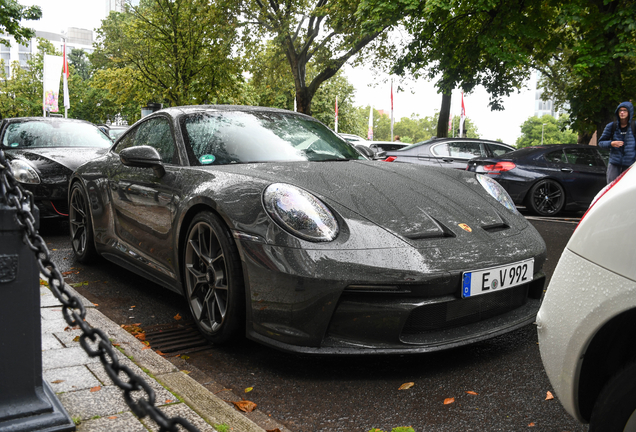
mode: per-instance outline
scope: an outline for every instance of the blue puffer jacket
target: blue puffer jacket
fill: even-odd
[[[610,148],[610,154],[609,162],[615,165],[631,166],[635,161],[636,157],[636,138],[633,133],[631,126],[631,122],[634,114],[634,108],[632,102],[622,102],[616,109],[615,113],[617,121],[619,121],[618,110],[622,107],[628,108],[628,123],[627,132],[624,138],[621,134],[619,125],[616,127],[614,133],[611,133],[613,121],[607,125],[598,141],[598,146],[602,148]],[[622,147],[616,148],[611,146],[611,141],[625,141]]]

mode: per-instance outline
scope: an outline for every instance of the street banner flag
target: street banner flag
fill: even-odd
[[[394,122],[393,103],[393,82],[391,79],[391,92],[390,96],[391,102],[391,139],[392,143],[394,139],[393,130]]]
[[[62,71],[62,66],[63,60],[61,56],[55,56],[44,54],[43,65],[43,109],[44,113],[49,112],[58,112],[59,87],[60,81],[60,75]]]
[[[459,137],[463,137],[464,135],[463,130],[464,132],[464,122],[466,117],[464,101],[463,92],[461,94],[461,102],[460,123],[460,130]]]
[[[335,104],[335,132],[338,133],[338,98],[336,95]]]
[[[369,118],[368,131],[368,140],[371,141],[373,140],[373,108],[371,105],[370,110]]]
[[[67,59],[66,54],[66,45],[64,42],[63,53],[63,84],[64,102],[64,106],[66,109],[70,108],[70,103],[68,87],[68,83],[69,71]]]
[[[452,121],[453,119],[452,112],[449,117],[448,130],[450,133],[452,130]]]

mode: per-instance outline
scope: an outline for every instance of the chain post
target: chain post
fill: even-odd
[[[138,376],[128,367],[120,364],[110,341],[105,333],[99,329],[92,328],[84,321],[86,311],[81,302],[66,289],[62,275],[50,258],[50,254],[44,241],[37,231],[37,214],[33,215],[30,195],[24,191],[9,169],[4,153],[0,148],[0,237],[0,290],[13,295],[10,299],[6,298],[0,304],[0,329],[2,336],[0,350],[3,360],[3,366],[0,370],[0,429],[3,430],[3,420],[11,421],[20,416],[15,407],[23,404],[12,387],[20,378],[14,379],[13,367],[17,367],[18,361],[12,362],[10,367],[5,366],[7,359],[15,359],[15,345],[25,333],[23,316],[29,316],[33,322],[37,322],[37,331],[29,330],[26,339],[33,338],[37,353],[29,352],[28,356],[33,358],[28,372],[36,377],[25,381],[33,384],[34,390],[27,389],[24,393],[31,393],[38,400],[42,400],[42,375],[39,291],[38,272],[47,277],[50,290],[62,304],[62,313],[67,324],[72,327],[77,326],[81,329],[80,344],[90,357],[98,357],[110,378],[124,393],[123,397],[132,412],[140,418],[149,417],[159,426],[161,432],[178,432],[185,429],[190,432],[200,432],[197,428],[181,417],[169,418],[155,405],[155,395],[153,390],[142,377]],[[24,312],[18,317],[16,312],[9,313],[24,294],[13,289],[9,290],[5,284],[16,279],[13,274],[20,275],[36,286],[35,299],[38,304],[32,305],[28,313]],[[4,240],[4,228],[10,226],[15,227],[15,240],[10,243]],[[7,429],[13,431],[35,431],[39,429],[31,425],[27,428]],[[37,405],[34,400],[35,409],[38,413],[48,410],[47,406]],[[14,402],[3,408],[4,399],[10,399]],[[74,423],[71,429],[53,429],[57,431],[75,430]],[[13,320],[3,321],[4,316],[17,318]],[[52,398],[63,409],[49,388]],[[8,392],[4,388],[5,382],[9,382]],[[44,391],[49,386],[44,382]],[[2,351],[7,346],[7,352]],[[93,348],[89,342],[98,349]]]

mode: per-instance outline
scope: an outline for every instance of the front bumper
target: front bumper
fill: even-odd
[[[338,251],[334,250],[311,251],[278,247],[251,242],[242,242],[241,249],[248,296],[248,337],[284,351],[321,354],[424,353],[464,345],[497,336],[534,322],[543,292],[545,277],[541,269],[545,258],[544,242],[539,239],[530,238],[521,252],[517,242],[508,239],[506,247],[493,247],[490,251],[465,250],[463,256],[474,256],[474,260],[459,267],[461,260],[444,256],[439,249],[400,248]],[[532,282],[510,289],[466,299],[461,298],[461,271],[492,266],[493,254],[498,263],[512,263],[530,257],[535,257],[535,274]],[[436,255],[435,267],[429,264]]]

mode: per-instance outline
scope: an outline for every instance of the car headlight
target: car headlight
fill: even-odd
[[[504,206],[516,214],[520,214],[517,209],[513,201],[505,189],[496,181],[489,177],[477,173],[476,177],[479,182],[486,191]]]
[[[325,242],[335,240],[339,230],[338,224],[334,216],[324,203],[308,192],[289,184],[275,183],[267,187],[263,195],[263,201],[265,209],[275,222],[292,234],[305,240],[317,242]]]
[[[16,180],[21,183],[30,184],[40,184],[40,179],[37,173],[33,167],[27,162],[23,160],[19,159],[12,159],[9,163],[11,169]]]

